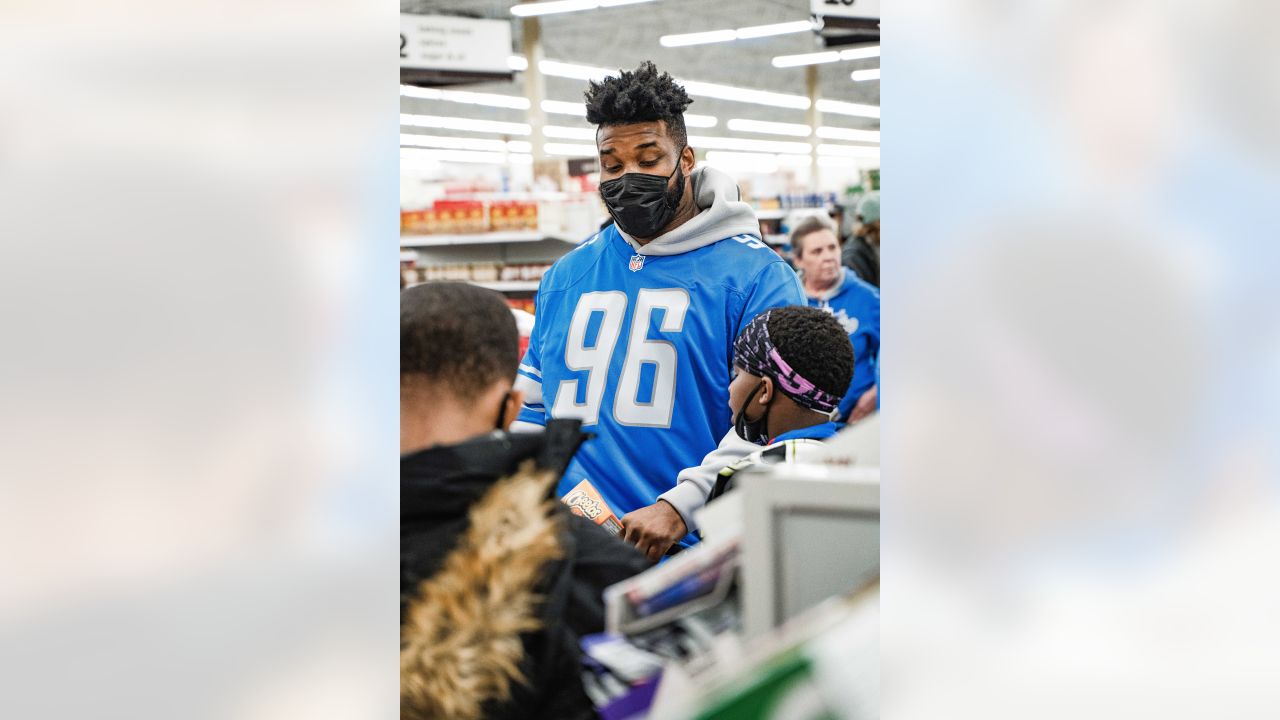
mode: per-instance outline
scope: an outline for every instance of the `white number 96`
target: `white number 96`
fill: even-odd
[[[659,308],[665,310],[659,329],[665,333],[681,332],[690,301],[689,294],[683,289],[641,289],[637,296],[626,353],[613,404],[613,417],[622,425],[670,428],[674,406],[678,354],[672,342],[647,338],[653,311]],[[580,418],[587,425],[598,422],[610,364],[626,313],[628,296],[620,291],[606,291],[582,294],[575,309],[566,342],[565,363],[569,370],[588,372],[584,402],[577,403],[578,379],[561,381],[552,410],[552,416]],[[653,392],[648,402],[640,402],[639,395],[642,367],[646,363],[654,365]],[[598,312],[603,314],[595,344],[586,346],[586,334],[591,317]]]

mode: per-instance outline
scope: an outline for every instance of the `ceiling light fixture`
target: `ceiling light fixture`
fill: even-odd
[[[816,129],[815,135],[820,138],[852,141],[880,143],[880,131],[862,130],[824,126]]]
[[[445,90],[413,86],[401,85],[400,92],[401,96],[421,99],[436,100],[523,110],[530,108],[529,99],[519,96],[465,91]]]
[[[826,155],[817,157],[817,162],[820,167],[829,168],[841,168],[845,169],[870,168],[878,167],[880,158],[878,156],[862,158]]]
[[[593,145],[561,143],[544,143],[543,148],[544,152],[549,155],[555,155],[575,157],[595,157],[597,154],[597,148]]]
[[[741,170],[769,173],[776,171],[778,164],[778,156],[773,154],[742,152],[731,152],[711,150],[705,153],[705,162],[710,165],[718,166],[726,169]]]
[[[735,31],[727,29],[693,33],[666,35],[660,37],[659,42],[664,47],[678,47],[719,42],[733,41],[737,39]]]
[[[510,135],[530,135],[531,127],[527,124],[463,118],[408,114],[400,114],[400,124],[404,126],[438,128],[470,132],[495,133]]]
[[[821,144],[817,146],[817,151],[819,155],[850,157],[880,157],[880,148],[877,146],[861,146],[826,144]]]
[[[773,141],[738,138],[699,136],[688,136],[689,145],[698,149],[706,149],[752,151],[769,153],[808,154],[812,151],[809,143],[779,141]]]
[[[516,4],[510,8],[510,13],[518,17],[527,17],[612,7],[648,2],[654,0],[552,0],[544,2],[531,2]]]
[[[817,110],[823,113],[828,113],[848,115],[858,117],[880,118],[880,106],[851,103],[827,99],[819,99],[816,104]]]
[[[840,51],[834,50],[812,53],[778,56],[774,57],[771,62],[774,67],[783,68],[861,59],[880,57],[880,45],[873,45],[847,49]]]
[[[810,105],[809,97],[804,96],[749,89],[704,82],[676,79],[689,94],[718,99],[795,109],[808,109]]]
[[[548,100],[544,100],[539,104],[544,112],[552,114],[571,115],[584,118],[586,114],[585,104],[581,103]],[[715,127],[718,123],[718,119],[712,116],[687,113],[683,115],[686,127],[705,128]]]
[[[749,132],[783,135],[797,137],[809,137],[812,133],[812,127],[802,124],[770,122],[735,118],[727,121],[727,128],[732,131]]]
[[[809,20],[803,20],[789,22],[746,27],[736,29],[735,33],[738,39],[749,39],[810,31],[814,30],[814,24]]]
[[[676,82],[683,86],[690,95],[794,109],[808,109],[810,103],[807,96],[771,92],[676,78]],[[539,62],[539,69],[544,75],[582,80],[602,80],[612,74],[617,74],[619,70],[548,60],[544,60]]]
[[[586,112],[584,103],[578,103],[548,100],[543,100],[540,104],[541,109],[546,113],[572,115],[581,117],[585,117]]]
[[[840,55],[838,51],[826,51],[821,52],[779,56],[774,57],[771,62],[774,67],[781,68],[801,66],[839,61]]]
[[[431,161],[440,162],[462,162],[471,163],[504,164],[515,157],[506,153],[488,152],[479,152],[463,150],[402,148],[400,156],[403,165],[415,166],[424,164]]]
[[[840,51],[840,60],[845,61],[880,57],[881,52],[879,44],[873,45],[850,48]]]
[[[400,147],[416,147],[469,150],[493,152],[505,152],[511,149],[505,141],[497,139],[465,138],[405,133],[400,133]]]
[[[880,68],[873,68],[875,69],[856,70],[851,73],[851,79],[854,81],[859,81],[880,80]]]
[[[813,30],[813,23],[808,20],[745,27],[734,30],[717,30],[691,33],[667,35],[660,37],[659,42],[663,47],[676,47],[764,37],[809,31]]]
[[[552,138],[586,140],[595,140],[596,128],[585,128],[549,125],[543,127],[543,134],[547,137]]]

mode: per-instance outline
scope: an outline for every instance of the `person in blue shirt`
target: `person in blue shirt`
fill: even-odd
[[[809,306],[830,312],[845,329],[854,350],[855,362],[853,377],[839,408],[839,421],[856,422],[879,408],[877,381],[880,338],[880,299],[878,289],[858,278],[854,272],[840,265],[840,249],[834,225],[824,217],[814,216],[801,221],[791,232],[790,240]]]
[[[805,304],[801,287],[792,269],[759,239],[758,221],[731,178],[710,167],[696,168],[682,116],[691,99],[673,79],[646,61],[637,69],[591,83],[586,93],[587,119],[597,126],[596,142],[600,163],[600,193],[613,222],[555,263],[542,279],[535,299],[536,319],[516,385],[526,396],[519,418],[521,425],[543,425],[548,418],[577,417],[596,438],[583,444],[559,484],[560,495],[588,479],[622,521],[624,538],[656,560],[670,547],[669,537],[696,543],[675,503],[658,497],[674,488],[679,471],[699,464],[731,426],[728,398],[734,339],[752,318],[769,308]]]

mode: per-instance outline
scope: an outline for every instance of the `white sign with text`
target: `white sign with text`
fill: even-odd
[[[512,49],[510,22],[503,20],[491,20],[441,16],[414,15],[401,13],[400,64],[401,68],[506,73],[510,71],[507,61]]]
[[[811,14],[820,16],[852,18],[861,19],[880,19],[880,0],[811,0]]]

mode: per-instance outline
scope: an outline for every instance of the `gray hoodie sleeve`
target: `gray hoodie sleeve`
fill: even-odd
[[[760,446],[742,439],[732,428],[717,447],[705,456],[700,465],[684,469],[678,474],[676,486],[659,496],[659,500],[665,500],[678,511],[690,532],[698,529],[693,513],[704,506],[721,470],[754,452],[760,450]]]

